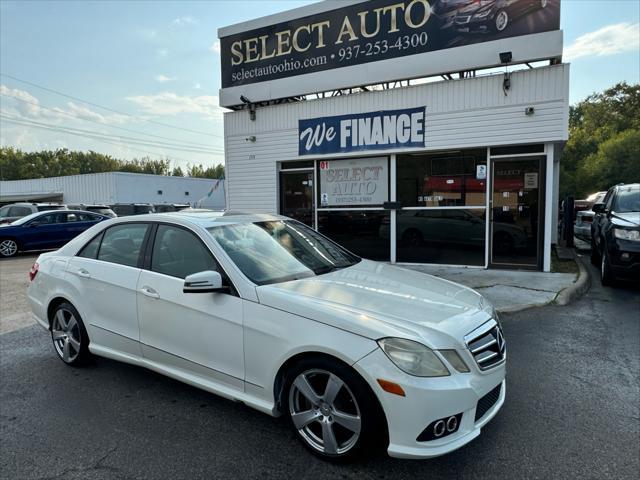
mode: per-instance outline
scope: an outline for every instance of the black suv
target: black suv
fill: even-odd
[[[609,190],[601,203],[594,204],[592,208],[595,214],[591,227],[591,260],[594,265],[600,265],[602,285],[611,285],[617,277],[623,277],[640,280],[640,183],[616,185]]]

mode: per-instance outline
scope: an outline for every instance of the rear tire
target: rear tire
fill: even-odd
[[[52,315],[51,322],[51,335],[55,351],[60,359],[66,364],[72,366],[80,366],[85,364],[91,355],[88,349],[89,342],[89,338],[81,317],[76,308],[68,302],[62,302],[55,310]]]
[[[386,435],[386,426],[382,409],[368,384],[354,371],[343,363],[328,357],[310,357],[298,362],[287,374],[283,394],[284,409],[291,427],[305,447],[316,455],[324,459],[334,461],[343,461],[355,458],[385,445]]]
[[[590,259],[592,264],[596,266],[600,266],[601,259],[600,256],[598,248],[592,236],[591,241],[591,246]]]
[[[19,250],[19,246],[17,241],[9,238],[0,239],[0,256],[7,258],[15,256]]]

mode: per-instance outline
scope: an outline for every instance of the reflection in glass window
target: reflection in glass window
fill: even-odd
[[[402,207],[473,206],[484,206],[486,197],[486,149],[479,149],[435,154],[398,156],[397,163],[397,199],[402,202]]]
[[[396,229],[397,247],[397,261],[411,263],[430,263],[460,265],[485,265],[485,239],[486,225],[484,209],[467,210],[457,209],[426,209],[424,210],[401,210],[396,213],[397,225]]]
[[[110,228],[105,231],[98,253],[98,260],[134,267],[137,266],[139,256],[142,245],[148,226],[145,224],[122,224]]]
[[[355,211],[318,211],[318,230],[350,251],[365,258],[375,260],[390,261],[390,216],[389,211]]]
[[[182,228],[159,224],[155,239],[152,256],[151,267],[152,271],[183,279],[194,273],[205,271],[217,270],[217,265],[212,255],[200,240],[192,233]]]

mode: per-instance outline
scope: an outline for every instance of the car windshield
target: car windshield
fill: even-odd
[[[60,210],[65,209],[65,207],[61,205],[38,205],[37,208],[39,212],[46,211],[56,210]]]
[[[334,270],[351,266],[360,261],[358,257],[348,252],[310,228],[298,222],[277,220],[251,223],[244,223],[224,225],[208,228],[209,232],[243,273],[253,282],[259,285],[277,283],[320,275]]]
[[[622,187],[618,192],[613,210],[618,213],[636,212],[640,212],[640,187],[630,187]]]

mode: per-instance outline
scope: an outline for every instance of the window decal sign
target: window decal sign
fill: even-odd
[[[425,107],[408,109],[383,111],[346,115],[299,120],[298,136],[299,140],[299,155],[311,155],[340,153],[373,150],[383,150],[418,147],[423,148],[425,144]]]
[[[321,168],[319,172],[320,203],[321,207],[340,207],[381,205],[389,199],[389,163],[387,157],[372,157],[370,158],[361,158],[334,160],[325,163],[325,168]]]

